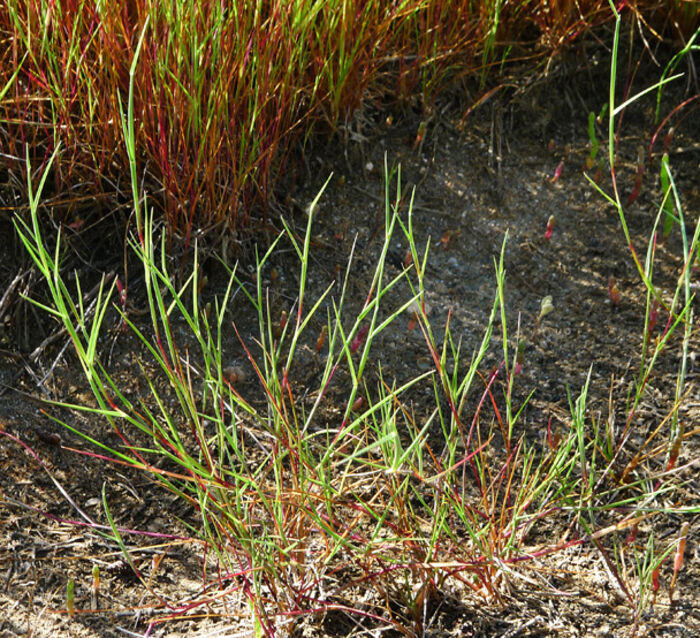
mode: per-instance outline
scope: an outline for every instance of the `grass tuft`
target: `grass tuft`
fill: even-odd
[[[280,178],[290,184],[298,168],[291,159],[316,130],[351,132],[362,139],[358,115],[367,103],[415,105],[423,111],[423,128],[433,118],[435,97],[454,86],[475,106],[498,89],[506,67],[528,61],[529,70],[596,26],[614,20],[614,13],[604,0],[540,2],[409,0],[392,3],[349,1],[248,2],[230,7],[218,2],[136,0],[123,5],[93,1],[9,0],[0,7],[0,40],[11,43],[0,54],[0,119],[7,131],[2,159],[11,169],[22,165],[28,144],[34,165],[43,168],[59,145],[64,150],[56,159],[51,181],[55,207],[66,223],[81,225],[94,208],[94,201],[125,204],[133,193],[152,192],[152,203],[164,213],[169,230],[189,244],[203,232],[250,228],[252,210],[260,211],[263,223]],[[628,4],[628,16],[668,16],[668,28],[681,34],[686,52],[692,48],[690,2],[667,2],[664,11],[655,3],[637,0]],[[128,116],[134,127],[125,141],[138,149],[138,157],[130,158],[116,141],[122,137],[123,96],[130,95]],[[139,188],[123,178],[136,160]],[[478,87],[469,79],[480,75]]]
[[[188,277],[180,286],[167,268],[165,235],[156,236],[153,216],[145,206],[129,245],[143,267],[150,318],[145,327],[136,325],[124,310],[115,282],[104,282],[91,316],[66,285],[60,272],[61,240],[50,250],[39,232],[37,209],[46,171],[33,198],[31,222],[16,220],[17,232],[50,286],[52,303],[41,307],[64,322],[95,398],[96,406],[55,404],[106,419],[122,444],[113,447],[66,422],[61,424],[85,440],[84,454],[141,471],[194,513],[182,520],[207,550],[200,598],[174,612],[167,605],[159,622],[212,604],[222,595],[242,596],[257,632],[270,636],[304,618],[341,610],[365,622],[406,632],[426,629],[436,603],[449,592],[476,596],[497,605],[519,580],[545,588],[549,580],[539,566],[548,557],[584,544],[597,548],[624,600],[640,614],[650,603],[655,575],[671,547],[655,548],[652,535],[642,553],[616,536],[664,513],[663,501],[675,488],[671,463],[660,474],[650,462],[661,450],[646,451],[663,424],[631,458],[625,430],[621,435],[589,418],[587,407],[590,373],[578,396],[570,396],[570,428],[535,443],[516,433],[518,420],[526,405],[512,406],[520,339],[509,337],[504,309],[504,249],[494,263],[496,287],[491,314],[480,345],[467,366],[447,320],[439,340],[426,311],[424,277],[430,251],[415,244],[412,220],[413,195],[404,219],[399,214],[402,198],[399,169],[395,195],[388,190],[392,175],[386,166],[384,237],[364,306],[356,316],[346,316],[347,276],[337,299],[331,285],[314,300],[306,293],[315,202],[302,240],[287,228],[258,259],[252,288],[230,268],[228,286],[209,311],[200,305],[197,250]],[[393,322],[412,308],[434,368],[400,385],[384,376],[380,362],[373,363],[373,343]],[[141,367],[148,394],[133,399],[107,370],[96,351],[103,319],[111,307],[151,359]],[[282,327],[272,312],[262,276],[269,261],[286,241],[298,258],[299,286],[294,308]],[[253,383],[243,383],[244,371],[227,371],[221,341],[234,298],[246,299],[257,318],[259,335],[251,342],[232,323],[253,372]],[[322,372],[314,389],[294,377],[298,347],[316,342],[308,327],[322,313],[326,313]],[[152,592],[153,582],[131,561],[129,543],[113,518],[106,484],[102,496],[108,526],[104,526],[145,588]],[[401,233],[410,246],[411,264],[392,277],[384,268],[394,234]],[[432,388],[436,405],[426,418],[417,418],[406,396],[419,388]],[[565,517],[572,536],[543,543],[533,542],[542,524]],[[480,369],[495,330],[500,326],[502,360],[486,377]],[[345,394],[337,419],[327,419],[329,389]],[[394,308],[389,305],[387,293],[407,284],[408,296]],[[675,325],[689,325],[685,309]],[[359,606],[356,590],[368,592]],[[684,438],[678,425],[672,442]],[[337,381],[341,369],[348,383]],[[676,409],[666,419],[673,424]]]

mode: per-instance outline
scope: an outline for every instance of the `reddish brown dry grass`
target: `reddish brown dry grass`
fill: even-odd
[[[137,43],[148,17],[144,43],[133,78],[138,172],[146,189],[163,208],[170,228],[188,238],[195,229],[245,228],[254,209],[263,213],[292,151],[317,128],[334,131],[368,100],[414,102],[428,114],[437,94],[457,82],[473,79],[466,106],[475,103],[507,63],[529,61],[528,69],[614,16],[606,0],[546,0],[496,3],[465,0],[409,0],[404,3],[380,3],[367,0],[332,3],[307,1],[297,13],[281,0],[253,3],[237,15],[215,2],[158,2],[139,0],[121,3],[68,0],[9,0],[0,7],[0,88],[9,87],[0,104],[1,166],[23,184],[25,147],[38,171],[59,142],[63,149],[53,177],[53,193],[66,221],[81,224],[94,197],[114,196],[129,201],[129,165],[120,124],[129,92],[129,74]],[[699,23],[693,3],[676,0],[657,1],[618,2],[628,17],[641,20],[651,35],[667,33],[682,41]],[[15,82],[11,76],[21,66]]]

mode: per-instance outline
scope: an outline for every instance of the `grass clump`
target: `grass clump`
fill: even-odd
[[[434,96],[455,85],[476,104],[490,87],[511,60],[544,60],[591,28],[615,17],[604,0],[533,2],[406,0],[389,4],[364,0],[234,3],[137,0],[121,6],[106,2],[9,0],[0,7],[0,39],[13,44],[0,51],[0,87],[7,88],[0,104],[0,118],[7,130],[3,158],[11,169],[23,163],[25,143],[30,147],[34,166],[42,167],[60,143],[64,150],[55,164],[51,182],[56,205],[67,222],[79,225],[95,215],[93,201],[127,202],[131,188],[123,179],[131,162],[118,141],[123,111],[120,96],[133,94],[140,182],[146,182],[155,204],[164,212],[169,229],[190,242],[195,234],[226,227],[233,232],[248,227],[255,206],[266,219],[267,207],[280,177],[296,172],[291,158],[314,129],[344,130],[362,138],[360,112],[364,104],[415,104],[423,116],[419,137],[433,116]],[[671,2],[662,7],[639,0],[629,4],[632,15],[668,20],[689,38],[693,16],[688,14],[691,3]]]
[[[660,502],[675,490],[671,464],[659,473],[646,446],[631,452],[625,435],[589,419],[587,408],[590,373],[578,396],[571,396],[569,429],[534,442],[517,431],[525,405],[512,406],[520,339],[508,336],[504,299],[505,274],[503,252],[495,262],[496,293],[482,341],[466,367],[448,320],[439,338],[425,310],[425,274],[430,244],[421,249],[414,240],[411,199],[406,218],[399,215],[401,184],[392,198],[387,171],[383,240],[364,305],[354,317],[347,312],[347,282],[352,269],[352,255],[337,298],[332,284],[314,300],[307,293],[314,208],[322,194],[311,204],[306,233],[300,240],[288,227],[257,260],[252,287],[231,268],[225,293],[203,308],[198,292],[199,268],[196,250],[189,275],[180,286],[168,268],[164,236],[156,237],[152,215],[138,205],[139,230],[129,242],[143,268],[150,321],[139,327],[122,309],[115,281],[104,280],[92,316],[60,276],[61,237],[50,250],[41,235],[36,209],[46,173],[32,199],[32,219],[17,222],[17,230],[50,287],[52,303],[44,307],[66,326],[95,398],[97,406],[58,404],[106,419],[122,443],[111,446],[68,423],[62,424],[87,442],[82,452],[144,473],[194,513],[182,519],[212,558],[205,560],[201,596],[185,605],[164,604],[159,622],[199,609],[212,609],[228,596],[243,601],[256,632],[271,636],[291,629],[304,618],[344,613],[364,627],[388,626],[408,636],[428,630],[441,600],[474,596],[496,605],[522,580],[531,586],[550,587],[544,560],[583,544],[597,548],[622,598],[639,616],[655,597],[654,579],[673,546],[657,546],[652,533],[644,550],[616,538],[667,511]],[[400,385],[386,378],[372,347],[400,314],[412,310],[423,334],[433,369]],[[113,305],[152,361],[141,366],[148,393],[133,399],[103,364],[97,350],[104,317]],[[298,260],[299,276],[295,305],[284,323],[273,317],[263,274],[282,241],[289,244]],[[228,369],[221,336],[232,319],[254,379],[242,384],[244,371]],[[300,347],[316,344],[323,368],[313,389],[296,378],[295,363]],[[397,233],[410,244],[411,265],[391,277],[385,266],[391,240]],[[246,299],[257,318],[258,334],[254,341],[239,333],[232,310],[234,298]],[[108,486],[103,486],[103,502],[109,526],[98,526],[129,557],[132,545],[110,513]],[[502,355],[488,377],[479,371],[499,325]],[[431,387],[435,405],[423,419],[416,416],[411,394]],[[566,519],[572,534],[543,541],[537,530],[549,521]],[[310,329],[325,313],[322,346]],[[329,402],[330,392],[344,395],[337,412]],[[393,308],[388,300],[404,289],[405,299]],[[686,309],[672,327],[689,323]],[[145,588],[155,586],[133,566]],[[631,458],[620,474],[620,459]]]

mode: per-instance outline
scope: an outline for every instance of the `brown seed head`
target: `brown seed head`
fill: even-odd
[[[226,366],[222,371],[223,376],[226,381],[232,385],[243,383],[245,383],[247,377],[246,373],[241,366],[238,365]]]

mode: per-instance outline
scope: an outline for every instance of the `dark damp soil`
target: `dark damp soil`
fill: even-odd
[[[626,399],[640,368],[646,295],[615,211],[582,174],[590,148],[587,134],[588,112],[599,112],[607,95],[605,64],[584,71],[575,61],[564,61],[528,87],[505,90],[467,117],[447,96],[431,117],[423,140],[416,140],[420,120],[410,108],[365,113],[329,144],[307,148],[306,163],[279,211],[301,236],[306,225],[305,210],[331,172],[333,177],[319,203],[314,222],[308,297],[315,300],[334,279],[340,288],[354,242],[356,247],[348,281],[348,316],[358,312],[365,300],[384,233],[384,164],[401,167],[402,190],[408,200],[414,186],[413,225],[419,247],[431,242],[425,282],[430,321],[439,334],[448,320],[467,362],[483,336],[496,292],[494,266],[505,237],[506,302],[510,341],[524,343],[522,370],[516,380],[513,402],[518,407],[534,391],[516,426],[516,435],[543,442],[548,427],[562,431],[571,420],[568,395],[577,396],[591,369],[587,416],[591,424],[624,423]],[[90,529],[59,521],[81,521],[81,512],[104,521],[101,488],[108,483],[113,516],[122,527],[189,536],[181,521],[193,514],[138,474],[73,453],[80,440],[48,418],[47,412],[103,437],[107,428],[97,420],[49,407],[47,399],[92,404],[80,367],[57,326],[21,300],[18,294],[35,292],[37,278],[13,236],[7,213],[15,203],[2,201],[0,299],[7,290],[0,330],[0,571],[0,635],[64,636],[143,636],[164,602],[193,600],[201,590],[202,549],[193,543],[173,543],[157,574],[158,597],[143,589],[120,558],[119,548]],[[672,558],[667,559],[656,604],[639,619],[620,596],[610,570],[593,543],[540,559],[546,583],[515,579],[499,606],[478,600],[445,598],[436,609],[426,636],[700,636],[698,529],[691,520],[685,565],[680,574],[672,607],[667,594]],[[380,336],[372,353],[385,378],[405,382],[432,365],[424,337],[405,314]],[[682,343],[675,335],[657,363],[630,432],[629,450],[636,450],[672,409]],[[677,127],[668,153],[691,233],[700,212],[700,119],[697,109]],[[619,183],[625,202],[633,188],[639,146],[648,149],[653,127],[653,99],[631,107],[622,125],[617,161]],[[658,141],[638,199],[625,208],[633,245],[643,260],[660,200]],[[123,253],[109,249],[103,227],[71,238],[81,259],[74,262],[91,286],[102,272],[123,272]],[[156,626],[149,636],[253,636],[233,604],[226,617],[181,619]],[[274,315],[292,311],[298,284],[298,267],[288,243],[281,247],[264,273]],[[103,354],[119,380],[140,393],[138,366],[141,351],[134,337],[113,328],[103,342]],[[657,247],[653,281],[670,297],[683,267],[681,235],[676,227],[668,240]],[[696,472],[700,440],[696,433],[685,439],[678,464],[686,483],[667,506],[698,508],[700,495]],[[680,410],[688,432],[700,425],[700,393],[696,360],[700,339],[696,328],[690,337],[685,399]],[[90,610],[90,568],[96,560],[102,566],[101,613],[78,613],[71,619],[63,612],[67,578],[76,578],[76,608]],[[298,627],[298,635],[361,635],[360,626],[342,614],[328,614],[322,619],[309,618]],[[296,388],[312,385],[320,369],[311,341],[299,350],[294,366]],[[653,531],[658,545],[670,545],[681,527],[678,515],[654,518]],[[551,544],[567,533],[567,520],[543,524],[532,546]],[[236,301],[235,320],[244,339],[252,345],[257,319]],[[389,255],[389,266],[399,273],[409,246],[398,233]],[[428,385],[409,397],[417,414],[427,413],[434,398]],[[226,274],[212,257],[207,264],[212,295],[221,290]],[[231,361],[244,361],[244,351],[230,329],[223,349]],[[502,354],[497,333],[482,367],[486,375]],[[404,285],[388,295],[388,306],[396,307],[409,293]],[[544,297],[551,296],[554,309],[536,325]],[[252,248],[242,243],[242,268],[252,267]],[[682,87],[670,89],[665,99],[676,104],[683,98]],[[146,565],[156,550],[145,548],[134,555]],[[253,378],[241,390],[263,399]],[[608,285],[613,277],[620,297],[614,303]],[[331,398],[343,399],[343,376]],[[660,317],[652,339],[660,334],[668,317]],[[600,186],[610,193],[609,177],[602,176]],[[131,283],[138,306],[138,276]],[[319,334],[321,321],[308,334]]]

